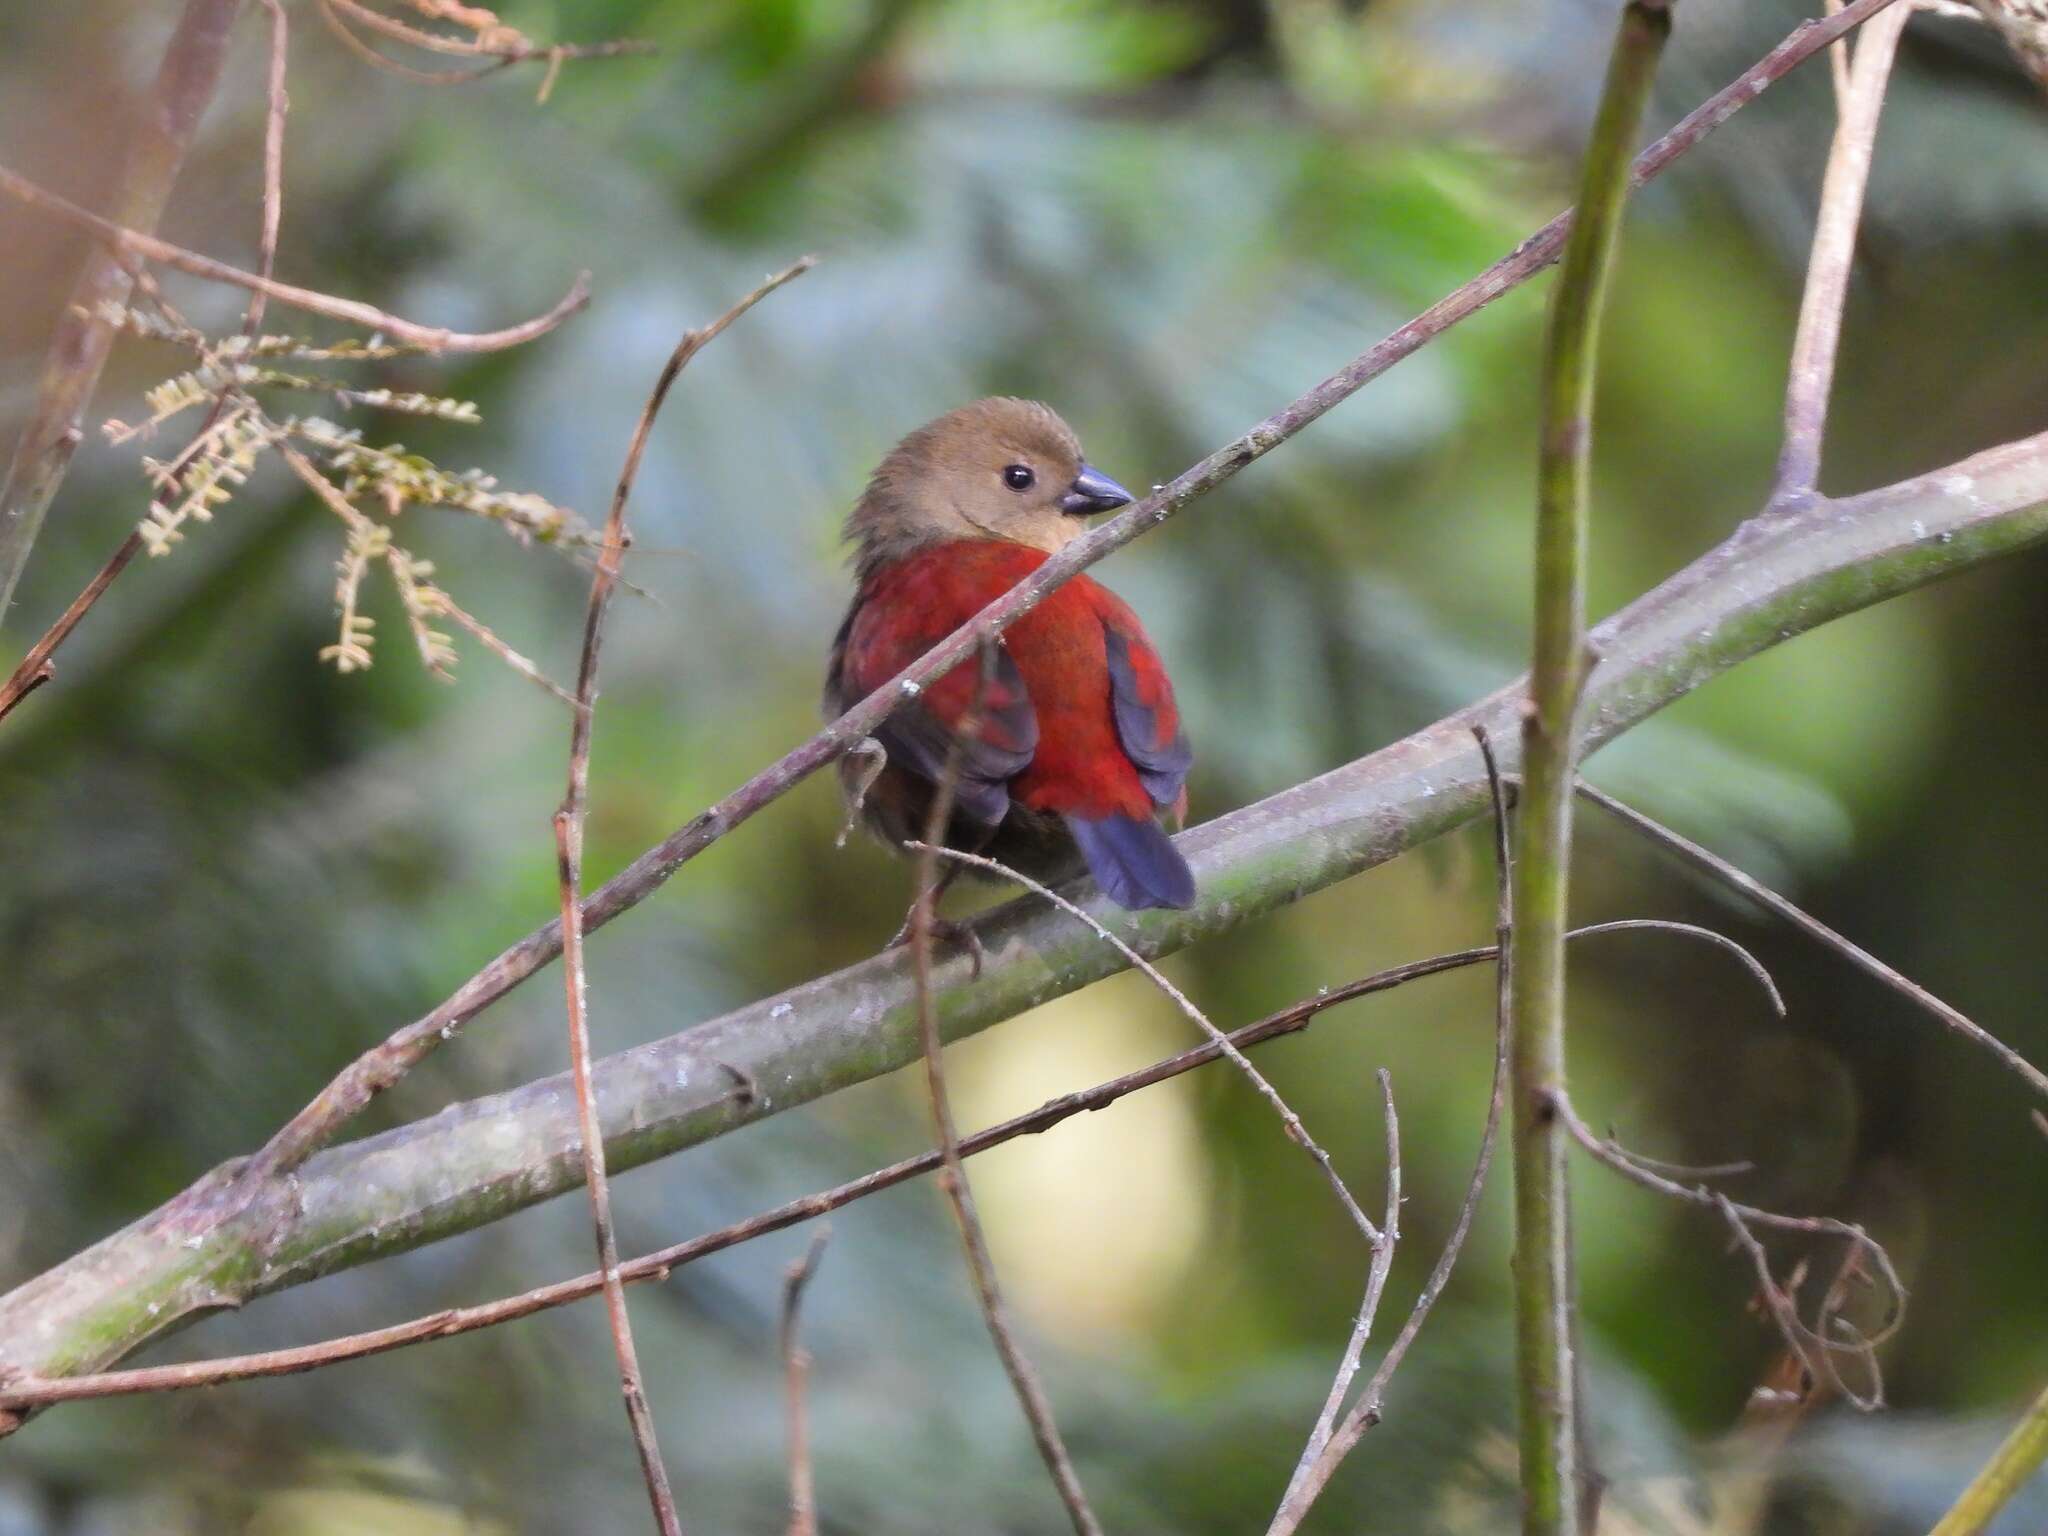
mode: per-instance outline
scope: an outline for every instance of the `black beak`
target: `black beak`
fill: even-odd
[[[1084,462],[1069,491],[1062,496],[1060,506],[1062,513],[1077,516],[1087,516],[1128,505],[1134,500],[1133,496],[1114,480]]]

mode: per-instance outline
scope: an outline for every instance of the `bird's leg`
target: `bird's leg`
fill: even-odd
[[[985,955],[985,951],[977,933],[968,923],[942,918],[936,909],[945,892],[961,872],[961,865],[949,864],[940,874],[930,896],[931,906],[930,931],[935,942],[956,942],[968,948],[972,963],[971,980],[979,980]],[[890,950],[910,943],[915,927],[919,897],[913,901],[901,926],[885,947]]]

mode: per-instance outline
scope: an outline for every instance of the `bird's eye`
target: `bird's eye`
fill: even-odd
[[[1007,486],[1014,491],[1021,492],[1030,488],[1035,483],[1035,475],[1028,466],[1021,464],[1011,464],[1003,470],[1003,478]]]

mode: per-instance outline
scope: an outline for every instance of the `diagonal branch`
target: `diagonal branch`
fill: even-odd
[[[84,415],[112,346],[115,330],[99,317],[102,304],[126,299],[132,280],[117,251],[97,247],[87,255],[54,332],[39,382],[36,404],[17,441],[0,496],[0,620],[4,618],[47,509],[63,479],[80,438]],[[110,205],[116,221],[142,231],[153,230],[161,217],[199,123],[216,90],[240,0],[187,0],[156,80],[150,109],[138,115],[138,134],[129,147]]]
[[[605,1276],[595,1271],[490,1302],[450,1309],[367,1332],[256,1354],[60,1378],[10,1377],[0,1387],[0,1414],[59,1402],[180,1390],[305,1372],[418,1344],[500,1325],[601,1294]],[[619,1276],[628,1283],[665,1280],[677,1267],[820,1217],[943,1166],[943,1153],[934,1149],[713,1231],[622,1263]],[[1100,1110],[1142,1089],[1225,1058],[1222,1046],[1208,1042],[1114,1079],[1064,1095],[960,1140],[962,1156],[973,1156],[1021,1136],[1045,1133],[1082,1113]],[[1243,1050],[1304,1030],[1328,1009],[1438,974],[1498,960],[1499,945],[1486,945],[1413,961],[1325,990],[1229,1033],[1230,1045]],[[1425,1315],[1456,1257],[1455,1244],[1448,1247],[1417,1309]],[[1635,921],[1592,925],[1569,935],[1576,940],[1643,926]],[[1727,943],[1710,930],[1677,923],[1657,925],[1701,940]],[[1395,1346],[1400,1351],[1421,1322],[1413,1315]],[[1384,1364],[1375,1381],[1391,1373]]]
[[[238,1185],[233,1166],[205,1178],[155,1212],[0,1299],[0,1381],[95,1371],[204,1312],[478,1226],[577,1186],[582,1174],[564,1081],[552,1079],[448,1109],[436,1117],[320,1154],[288,1184]],[[1589,750],[1612,739],[1703,681],[1824,622],[2048,538],[2048,432],[1865,495],[1761,517],[1593,631],[1602,655],[1588,682],[1584,725]],[[1474,819],[1486,805],[1485,769],[1470,732],[1476,722],[1506,746],[1518,726],[1523,690],[1516,684],[1374,754],[1181,835],[1202,896],[1189,912],[1117,916],[1095,897],[1091,909],[1150,959],[1251,921]],[[612,1166],[636,1166],[917,1060],[914,998],[905,958],[897,951],[596,1064]],[[1123,968],[1121,956],[1034,902],[1018,901],[977,922],[988,960],[977,983],[962,955],[935,968],[947,1036],[958,1039]],[[777,1085],[771,1103],[733,1096],[727,1066]]]
[[[925,686],[960,663],[1071,577],[1171,517],[1295,434],[1430,341],[1558,260],[1572,222],[1569,212],[1558,216],[1493,265],[1362,353],[1346,367],[1146,498],[1065,547],[1022,583],[817,735],[753,777],[639,857],[584,902],[584,921],[593,930],[650,897],[687,862],[822,768],[867,740],[909,688]],[[500,953],[432,1011],[402,1027],[345,1068],[257,1154],[252,1176],[265,1177],[294,1168],[468,1021],[561,953],[558,921],[543,925]],[[1835,17],[1804,22],[1761,60],[1701,105],[1635,159],[1632,184],[1645,184],[1798,65],[1897,0],[1856,0]]]

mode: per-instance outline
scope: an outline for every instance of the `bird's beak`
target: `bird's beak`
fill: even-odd
[[[1061,497],[1060,508],[1063,513],[1076,516],[1088,516],[1130,504],[1135,498],[1113,479],[1084,462],[1070,489]]]

